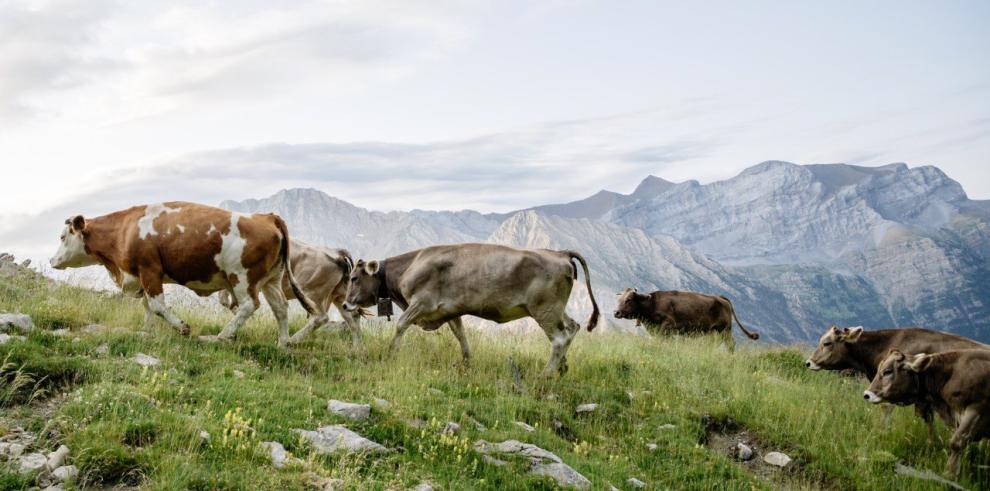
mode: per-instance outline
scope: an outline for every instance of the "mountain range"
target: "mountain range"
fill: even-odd
[[[696,181],[673,183],[654,176],[647,177],[629,195],[603,190],[585,199],[498,214],[469,211],[370,211],[312,189],[285,189],[268,198],[222,202],[221,207],[240,212],[274,211],[285,218],[295,236],[309,242],[350,249],[356,257],[381,258],[428,245],[463,242],[490,242],[516,246],[579,250],[588,260],[596,296],[607,313],[614,309],[616,293],[628,286],[648,290],[691,290],[725,295],[732,300],[742,321],[773,342],[807,342],[816,339],[828,325],[861,325],[871,328],[918,325],[990,341],[990,202],[969,200],[959,184],[935,167],[895,164],[875,168],[843,164],[802,165],[770,160],[747,169],[731,179],[702,185]],[[576,283],[572,309],[585,316],[591,306]],[[633,329],[630,324],[607,317],[610,328]]]

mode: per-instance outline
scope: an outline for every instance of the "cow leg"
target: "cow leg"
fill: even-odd
[[[289,340],[288,319],[288,302],[283,293],[279,281],[271,281],[263,287],[263,293],[267,302],[271,308],[278,325],[278,347],[286,347]]]
[[[388,359],[394,359],[396,353],[402,338],[406,331],[413,323],[422,310],[422,305],[414,300],[398,319],[396,327],[396,331],[389,348],[388,355]]]
[[[959,423],[950,441],[950,454],[947,465],[946,474],[954,478],[958,476],[960,468],[959,460],[968,445],[975,435],[976,430],[979,426],[981,417],[979,408],[975,406],[971,406],[966,408],[959,420]]]
[[[451,331],[457,339],[460,345],[462,354],[463,363],[466,367],[470,367],[470,361],[471,355],[470,350],[464,331],[462,320],[459,316],[457,318],[449,320],[447,323]]]
[[[734,353],[735,343],[734,337],[731,330],[731,325],[722,331],[723,342],[724,342],[727,348],[729,353]]]
[[[915,411],[916,415],[925,421],[928,429],[929,437],[932,443],[939,443],[940,441],[939,437],[938,437],[934,422],[934,415],[931,406],[926,404],[915,404]]]
[[[360,314],[357,312],[352,312],[348,311],[343,308],[343,298],[335,300],[334,304],[341,316],[345,324],[351,332],[352,343],[354,348],[357,349],[363,345],[362,334],[360,328]]]
[[[304,327],[298,331],[288,339],[288,344],[298,344],[313,331],[322,326],[328,323],[328,314],[324,311],[309,316],[308,320]]]
[[[556,371],[561,370],[561,376],[566,369],[566,364],[563,364],[572,334],[568,332],[568,328],[566,322],[559,318],[553,321],[541,320],[537,321],[543,329],[551,343],[551,354],[547,364],[541,373],[541,377],[548,378]]]
[[[189,326],[175,315],[171,309],[165,304],[161,272],[142,270],[139,275],[142,286],[145,293],[145,303],[151,312],[167,321],[171,325],[183,336],[188,336],[190,332]]]
[[[155,314],[150,307],[148,299],[146,295],[142,296],[142,304],[145,310],[145,315],[143,327],[144,331],[150,331],[153,327],[155,318]]]
[[[889,430],[892,420],[892,416],[895,409],[895,406],[891,404],[882,404],[881,409],[883,413],[883,426],[885,430]]]
[[[255,287],[242,286],[239,285],[234,287],[234,296],[238,304],[237,310],[233,318],[217,336],[218,340],[230,341],[234,339],[237,331],[257,309],[259,304],[258,293]]]

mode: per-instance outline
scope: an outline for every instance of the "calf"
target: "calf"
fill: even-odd
[[[715,296],[691,292],[669,291],[656,291],[649,294],[639,294],[635,289],[626,288],[619,297],[617,309],[614,314],[616,318],[635,319],[646,324],[647,328],[652,328],[661,331],[688,332],[715,332],[720,333],[730,351],[734,349],[735,343],[731,330],[733,318],[743,333],[755,340],[759,338],[758,334],[747,330],[738,319],[730,302],[725,296]]]
[[[916,404],[922,403],[934,406],[947,425],[954,428],[946,471],[950,476],[958,476],[960,456],[969,443],[990,437],[990,350],[956,350],[933,354],[923,354],[907,355],[897,350],[892,350],[879,365],[879,370],[868,390],[864,392],[864,398],[872,403]]]
[[[287,302],[280,285],[284,273],[294,293],[308,312],[317,313],[315,306],[301,291],[288,264],[290,244],[285,222],[275,214],[244,215],[217,208],[186,202],[169,202],[138,206],[88,220],[79,214],[66,220],[59,248],[50,265],[56,269],[102,265],[125,294],[141,297],[146,311],[145,324],[149,328],[155,314],[164,319],[184,336],[189,334],[189,326],[177,317],[164,301],[163,283],[181,284],[203,297],[222,290],[230,292],[239,304],[235,316],[219,334],[218,339],[232,340],[237,331],[259,306],[259,292],[264,294],[278,322],[278,342],[281,347],[288,343]]]
[[[327,313],[331,306],[336,306],[342,317],[345,325],[349,328],[355,347],[361,344],[359,318],[363,312],[353,312],[343,309],[343,303],[347,285],[347,280],[354,266],[350,253],[344,249],[331,249],[309,244],[295,239],[291,239],[289,263],[300,288],[307,297],[314,301],[317,311],[316,317],[327,319]],[[320,326],[311,322],[288,339],[289,344],[299,343],[312,331]],[[225,290],[219,293],[219,303],[235,311],[238,304]],[[282,276],[281,287],[284,295],[290,299],[295,297],[287,274]]]
[[[582,265],[593,310],[587,325],[589,332],[596,325],[599,311],[592,292],[587,264],[581,255],[573,251],[529,250],[491,244],[458,244],[428,247],[378,261],[359,261],[351,275],[344,309],[356,310],[360,306],[370,306],[382,301],[393,301],[403,309],[389,351],[390,356],[394,355],[407,328],[415,323],[425,330],[434,330],[446,322],[459,342],[465,363],[469,362],[470,354],[461,319],[466,314],[502,323],[525,317],[533,317],[552,342],[552,354],[542,373],[545,377],[557,370],[561,375],[567,371],[566,352],[580,326],[564,312],[578,271],[574,259]]]
[[[987,349],[987,346],[961,336],[919,328],[888,329],[872,331],[866,331],[861,327],[845,328],[841,329],[832,325],[821,337],[815,350],[805,363],[808,368],[814,370],[839,370],[850,369],[863,374],[871,380],[875,377],[878,367],[888,351],[895,348],[907,354],[926,353],[934,353],[957,349]],[[938,440],[933,419],[932,408],[925,404],[918,404],[914,406],[917,413],[928,425],[930,438],[934,441]],[[889,425],[893,406],[884,406],[884,425]]]

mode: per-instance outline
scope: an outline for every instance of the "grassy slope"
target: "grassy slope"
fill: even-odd
[[[406,488],[426,479],[441,489],[553,489],[550,480],[521,476],[521,463],[499,468],[486,464],[469,449],[473,440],[519,439],[552,450],[603,490],[634,476],[658,488],[697,489],[805,488],[868,489],[940,488],[892,475],[893,461],[902,460],[921,468],[942,471],[945,449],[928,445],[924,426],[906,409],[897,410],[891,430],[879,432],[880,412],[861,400],[864,381],[804,370],[802,353],[792,349],[755,347],[744,341],[735,355],[727,355],[708,339],[665,339],[579,334],[569,353],[571,369],[564,379],[541,382],[535,377],[548,355],[549,343],[541,336],[489,336],[471,332],[475,363],[468,371],[457,368],[459,350],[447,331],[408,333],[397,361],[381,362],[391,332],[379,322],[366,329],[367,353],[353,353],[344,334],[320,332],[303,346],[287,351],[276,349],[272,319],[262,315],[250,322],[234,345],[213,345],[180,338],[162,324],[146,336],[135,335],[144,317],[140,302],[23,277],[15,281],[0,280],[0,311],[28,312],[41,328],[26,341],[0,345],[0,357],[40,379],[47,394],[28,403],[30,388],[11,394],[1,391],[0,435],[16,423],[46,435],[40,444],[49,449],[65,442],[86,484],[128,483],[151,489],[287,489],[303,487],[303,468],[272,469],[257,442],[276,439],[320,474],[343,479],[354,488]],[[290,430],[341,422],[324,409],[329,398],[369,403],[375,396],[392,402],[389,411],[374,410],[371,419],[346,426],[397,451],[383,457],[313,456]],[[718,420],[731,417],[772,449],[781,449],[798,460],[786,471],[775,471],[772,483],[754,477],[719,452],[702,445],[704,413]],[[975,465],[990,460],[987,445],[968,451],[962,483],[974,489],[990,487],[990,472]],[[91,322],[125,328],[116,334],[53,336],[43,330],[58,327],[76,329]],[[179,313],[204,332],[217,332],[226,319],[194,310]],[[529,393],[515,393],[507,361],[511,355],[521,368]],[[236,425],[228,411],[248,420],[255,433],[224,438],[225,429]],[[139,351],[161,358],[163,368],[146,370],[127,360]],[[440,437],[436,429],[449,421],[462,423],[458,438]],[[25,487],[25,480],[0,470],[0,488]],[[598,412],[576,418],[572,408],[584,402],[599,402]],[[530,434],[511,423],[518,420],[538,427]],[[109,355],[92,354],[101,343],[109,343]],[[431,425],[423,430],[408,423],[418,418]],[[209,443],[199,441],[200,429],[213,435]],[[470,422],[471,416],[488,427],[480,432]],[[564,431],[553,430],[554,419],[565,424]],[[657,442],[658,450],[647,450],[646,442]],[[673,431],[659,428],[666,423],[677,425]],[[294,318],[294,330],[304,319]]]

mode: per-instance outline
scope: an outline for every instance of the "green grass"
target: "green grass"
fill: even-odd
[[[439,489],[554,489],[553,481],[524,475],[521,462],[500,468],[486,463],[470,449],[475,440],[519,439],[553,451],[594,483],[595,489],[624,488],[627,477],[635,477],[658,489],[777,489],[781,487],[847,489],[943,489],[934,484],[893,476],[895,461],[940,473],[946,460],[946,447],[929,445],[924,425],[907,409],[897,410],[891,429],[880,428],[881,412],[860,400],[865,381],[805,370],[803,353],[793,348],[772,348],[741,341],[736,353],[729,356],[710,338],[651,338],[579,333],[568,356],[570,371],[564,378],[542,381],[536,377],[549,355],[549,342],[541,335],[468,333],[475,357],[471,369],[459,368],[459,348],[447,330],[408,333],[397,360],[383,362],[392,327],[374,320],[364,329],[366,350],[354,352],[347,333],[321,331],[300,347],[278,350],[273,319],[263,314],[250,321],[234,344],[206,344],[180,337],[162,323],[145,336],[136,335],[144,318],[140,301],[56,284],[29,275],[0,283],[0,310],[29,313],[41,329],[24,341],[0,345],[0,359],[9,364],[6,373],[31,377],[2,399],[0,435],[17,424],[40,434],[39,444],[49,450],[64,442],[72,450],[71,461],[81,469],[80,487],[127,484],[149,489],[303,489],[307,470],[343,480],[353,489],[406,489],[426,479]],[[720,424],[730,420],[754,437],[762,449],[783,451],[796,459],[787,469],[756,476],[705,443],[705,417]],[[377,457],[315,455],[290,429],[340,423],[396,451]],[[357,423],[344,422],[325,410],[329,398],[360,402],[381,398],[391,402],[390,410],[373,410],[371,419]],[[987,444],[969,448],[960,483],[972,489],[990,488],[990,471],[980,467],[990,460]],[[277,440],[307,464],[275,471],[258,444]],[[195,331],[216,333],[227,318],[204,311],[179,310]],[[77,329],[93,322],[123,329],[113,333],[56,337],[46,331],[57,326]],[[32,483],[9,470],[0,472],[0,489],[26,489]],[[140,351],[161,358],[162,366],[146,370],[127,359]],[[507,359],[511,356],[520,367],[527,390],[517,394]],[[462,424],[457,437],[440,436],[439,430],[448,420]],[[575,405],[597,401],[599,409],[590,415],[574,416]],[[525,421],[538,429],[530,434],[512,422]],[[103,342],[109,345],[108,355],[93,354]],[[199,439],[201,429],[211,433],[209,442]],[[300,328],[304,318],[296,317],[292,329]],[[12,374],[0,380],[9,389]],[[472,418],[488,427],[479,432]]]

